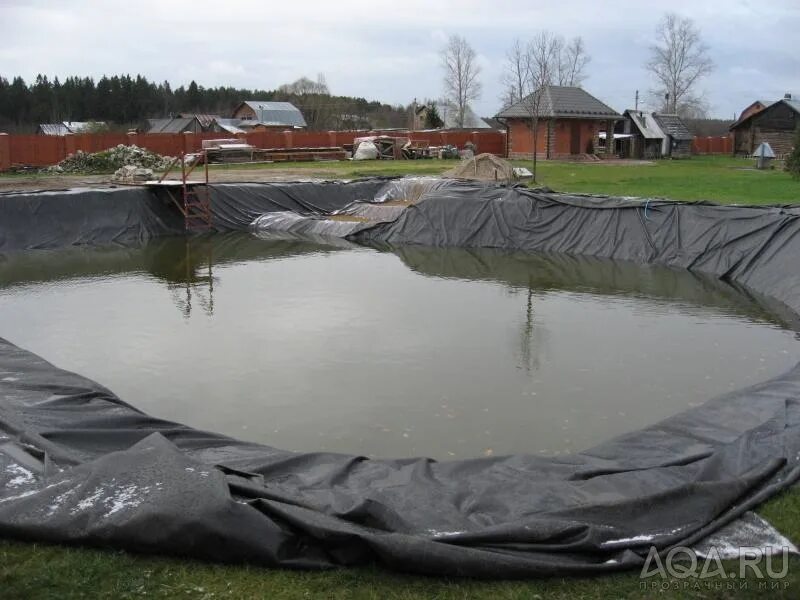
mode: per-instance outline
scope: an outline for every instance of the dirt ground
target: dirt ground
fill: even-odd
[[[47,175],[28,174],[16,176],[12,175],[0,177],[0,192],[54,190],[83,187],[119,187],[120,184],[112,182],[110,174],[100,175]],[[232,168],[213,170],[210,175],[210,182],[257,182],[340,178],[341,174],[334,169],[326,170],[323,166],[312,171],[306,168],[289,168],[283,169],[278,168],[262,169],[244,168],[240,169]],[[176,178],[173,174],[170,179]],[[201,173],[197,178],[203,177]]]

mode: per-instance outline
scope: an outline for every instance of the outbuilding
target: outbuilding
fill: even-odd
[[[734,155],[751,156],[761,143],[766,142],[770,145],[778,158],[791,152],[794,144],[795,131],[800,127],[800,101],[793,98],[791,94],[787,93],[782,100],[770,103],[761,102],[762,109],[754,109],[752,104],[730,128],[734,138]]]
[[[600,139],[600,131],[614,131],[614,124],[623,117],[607,105],[581,88],[566,86],[545,86],[536,94],[532,94],[502,111],[495,117],[507,124],[508,157],[513,158],[533,158],[533,117],[537,116],[536,153],[538,158],[577,158],[582,156],[598,154],[613,156],[616,151],[613,136],[609,142]]]

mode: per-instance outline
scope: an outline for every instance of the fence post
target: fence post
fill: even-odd
[[[291,130],[287,130],[283,132],[284,144],[284,148],[292,148],[293,146],[293,133]]]
[[[131,146],[132,145],[137,145],[138,147],[138,133],[134,131],[132,132],[128,132],[127,135],[127,145]]]
[[[182,149],[184,154],[190,153],[194,151],[194,133],[189,131],[183,133],[182,140]]]
[[[6,133],[0,133],[0,171],[10,170],[11,166],[10,145],[10,136]]]

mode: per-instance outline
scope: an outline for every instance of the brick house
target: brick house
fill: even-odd
[[[599,137],[600,132],[609,131],[613,132],[615,123],[623,118],[620,114],[581,88],[565,86],[548,86],[542,88],[538,110],[537,157],[545,159],[575,157],[594,154],[613,156],[615,152],[613,135],[609,143]],[[507,127],[508,157],[513,158],[533,158],[533,134],[530,96],[500,112],[495,118],[505,123]]]
[[[768,103],[758,102],[763,108],[755,109],[756,102],[743,112],[742,115],[730,128],[734,138],[733,149],[734,154],[750,156],[763,141],[769,143],[776,155],[781,156],[789,153],[793,147],[795,132],[800,126],[800,100],[792,99],[791,94],[786,94],[784,98],[776,102]]]

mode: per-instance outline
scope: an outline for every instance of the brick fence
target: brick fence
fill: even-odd
[[[142,134],[110,133],[68,135],[64,136],[18,135],[0,133],[0,171],[7,170],[15,166],[29,166],[42,167],[56,164],[76,151],[95,152],[111,148],[120,144],[134,144],[163,155],[176,156],[182,153],[201,150],[203,140],[238,138],[258,148],[324,147],[329,146],[339,147],[352,143],[355,137],[381,134],[410,137],[413,141],[424,141],[433,146],[452,145],[462,149],[467,142],[472,142],[479,153],[486,152],[502,156],[506,156],[506,133],[497,130],[485,131],[441,130],[408,132],[388,131],[270,131],[252,132],[235,136],[226,133]],[[715,137],[695,137],[692,144],[692,154],[731,154],[733,150],[733,139],[729,136]]]
[[[433,146],[452,145],[462,149],[467,142],[472,142],[479,153],[485,152],[503,156],[506,150],[505,133],[497,130],[483,131],[444,130],[407,132],[389,131],[272,131],[252,132],[235,136],[227,133],[141,134],[110,133],[57,136],[0,134],[0,171],[9,169],[15,166],[29,166],[42,167],[56,164],[76,151],[95,152],[111,148],[120,144],[134,144],[163,155],[174,156],[200,150],[203,140],[238,138],[258,148],[324,147],[331,146],[339,147],[353,143],[354,138],[381,134],[410,137],[413,141],[424,141]]]

